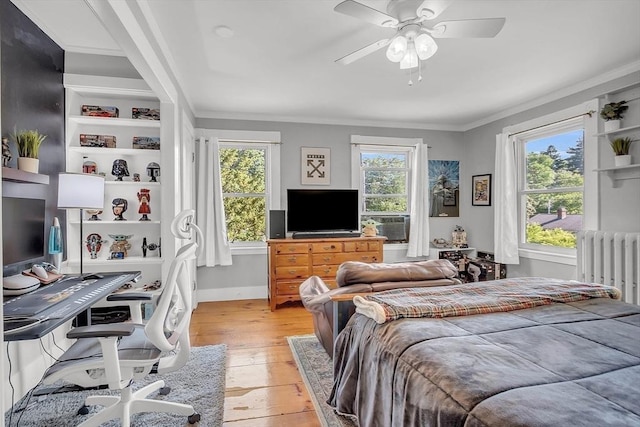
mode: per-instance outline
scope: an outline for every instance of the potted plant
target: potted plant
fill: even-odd
[[[621,120],[623,117],[624,113],[628,108],[625,100],[618,102],[613,102],[605,104],[601,110],[600,113],[601,118],[605,120],[605,132],[610,132],[619,129],[621,124]]]
[[[635,142],[629,137],[618,137],[611,141],[610,144],[615,154],[615,166],[625,166],[631,164],[631,156],[629,153],[632,142]]]
[[[19,132],[15,132],[12,136],[18,148],[18,168],[21,170],[34,173],[38,173],[39,161],[38,157],[41,144],[46,139],[46,135],[42,135],[36,130],[22,130]]]

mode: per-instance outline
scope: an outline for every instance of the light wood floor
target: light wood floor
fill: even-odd
[[[284,304],[271,313],[267,300],[245,300],[237,301],[200,303],[194,313],[191,323],[191,338],[193,346],[227,344],[227,362],[224,419],[224,427],[248,427],[287,426],[314,427],[320,426],[312,403],[297,368],[286,339],[287,336],[313,333],[313,325],[311,316],[302,305]]]

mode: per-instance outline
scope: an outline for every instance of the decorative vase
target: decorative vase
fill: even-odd
[[[18,169],[22,170],[26,172],[36,173],[37,175],[39,168],[39,159],[35,158],[23,157],[18,157]]]
[[[631,164],[631,155],[616,155],[614,158],[614,162],[616,167],[625,166],[627,166]]]
[[[604,128],[605,132],[611,132],[620,129],[621,125],[621,120],[610,120],[604,122]]]

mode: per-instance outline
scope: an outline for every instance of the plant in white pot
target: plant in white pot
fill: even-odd
[[[625,166],[631,164],[631,156],[629,153],[632,142],[635,142],[629,137],[619,137],[611,141],[610,144],[615,154],[614,163],[615,161],[615,166]]]
[[[623,117],[625,112],[628,108],[625,100],[618,102],[613,102],[605,104],[601,110],[600,113],[601,118],[605,120],[604,126],[605,128],[605,132],[609,132],[617,130],[621,127],[621,120]]]
[[[18,168],[21,170],[34,173],[38,173],[39,165],[39,150],[42,143],[46,138],[46,135],[42,135],[36,130],[22,130],[19,132],[15,132],[12,136],[18,148]]]

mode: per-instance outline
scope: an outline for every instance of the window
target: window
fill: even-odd
[[[279,200],[279,193],[274,195],[274,181],[280,182],[274,176],[274,152],[277,148],[277,144],[220,140],[220,168],[222,189],[228,239],[232,246],[245,246],[264,241],[267,234],[267,215],[269,210],[278,208],[274,199]]]
[[[542,127],[522,134],[518,136],[518,143],[520,163],[519,194],[520,203],[521,247],[560,253],[576,247],[576,233],[583,228],[584,200],[584,149],[585,133],[582,116],[561,123]]]
[[[360,173],[357,181],[361,200],[361,220],[372,219],[381,224],[377,227],[380,234],[387,237],[388,241],[403,242],[408,241],[408,220],[411,203],[411,167],[413,159],[414,148],[410,146],[356,145],[354,149],[354,162],[357,158],[357,163],[353,168]]]

